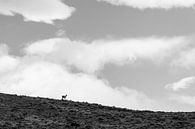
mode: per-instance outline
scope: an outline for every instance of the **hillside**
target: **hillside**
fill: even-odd
[[[175,113],[171,112],[162,112],[142,111],[138,111],[119,108],[102,106],[103,105],[84,103],[76,102],[65,100],[57,100],[45,98],[20,96],[14,95],[0,94],[0,129],[77,129],[138,129],[195,129],[195,112],[188,113],[186,112],[179,112]]]

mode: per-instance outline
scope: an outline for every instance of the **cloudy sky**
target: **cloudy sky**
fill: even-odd
[[[187,0],[183,1],[179,0],[143,0],[0,0],[0,92],[13,94],[46,97],[60,99],[62,95],[68,94],[67,99],[84,102],[97,103],[105,105],[129,108],[131,109],[148,110],[177,111],[194,111],[195,107],[195,24],[195,0]]]

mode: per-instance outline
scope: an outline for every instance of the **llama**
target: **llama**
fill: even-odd
[[[68,95],[63,95],[62,98],[62,100],[65,100],[67,96]]]

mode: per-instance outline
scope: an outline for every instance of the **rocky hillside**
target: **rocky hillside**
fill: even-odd
[[[0,94],[0,129],[195,129],[195,112],[188,113],[186,112],[179,112],[175,113],[171,112],[162,112],[142,111],[138,111],[119,108],[103,106],[102,105],[85,103],[76,102],[65,100],[57,100],[44,98],[40,98],[21,96],[14,95]]]

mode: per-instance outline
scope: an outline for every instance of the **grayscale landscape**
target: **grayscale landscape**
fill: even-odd
[[[0,110],[1,114],[0,125],[2,129],[11,128],[37,128],[87,128],[98,129],[104,128],[121,129],[125,128],[140,129],[160,128],[191,129],[195,129],[194,124],[195,100],[195,28],[195,0],[0,0],[0,91],[1,97]]]
[[[90,104],[86,102],[75,102],[68,100],[57,100],[45,98],[35,97],[20,96],[4,94],[0,94],[0,100],[1,104],[0,111],[0,128],[3,129],[195,129],[195,112],[162,112],[145,111],[133,110],[122,108],[103,106],[99,104]]]

